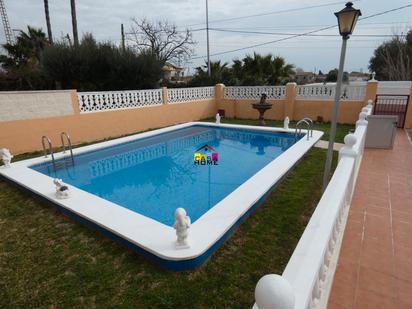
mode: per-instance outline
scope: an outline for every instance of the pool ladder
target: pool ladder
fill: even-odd
[[[46,136],[44,136],[46,135],[42,136],[42,144],[44,153],[44,157],[46,158],[48,157],[47,148],[46,150],[45,140],[48,144],[48,148],[50,156],[51,154],[53,166],[55,167],[55,160],[53,151],[52,146],[51,140]]]
[[[308,141],[310,137],[313,137],[313,121],[311,118],[307,117],[305,117],[297,122],[295,129],[295,138],[297,138],[298,134],[301,134],[301,129],[302,131],[301,125],[306,125],[308,129],[307,130],[307,139]]]
[[[43,137],[42,135],[42,144],[43,148],[44,156],[46,159],[48,157],[48,153],[51,155],[52,159],[53,166],[56,167],[55,164],[55,159],[52,144],[50,138],[44,135]],[[74,159],[72,149],[72,145],[70,137],[68,133],[64,132],[63,131],[60,135],[62,145],[63,153],[67,152],[66,151],[66,148],[64,140],[64,138],[66,138],[72,162],[74,162]],[[46,147],[45,141],[48,145],[48,150]]]
[[[71,140],[69,134],[65,132],[62,132],[60,136],[61,140],[62,147],[63,149],[63,153],[67,152],[66,151],[66,149],[64,141],[64,137],[66,137],[67,142],[69,149],[72,162],[74,162],[74,158],[73,156]]]

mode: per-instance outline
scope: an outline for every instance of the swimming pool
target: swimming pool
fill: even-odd
[[[66,213],[152,258],[165,267],[174,270],[188,269],[201,264],[230,235],[232,230],[256,207],[264,196],[321,136],[322,132],[314,131],[311,139],[295,137],[293,131],[275,128],[195,123],[188,123],[79,148],[74,150],[74,162],[65,154],[56,154],[55,166],[47,158],[39,158],[13,163],[11,168],[1,170],[2,175],[56,204]],[[173,227],[175,210],[180,207],[184,208],[192,222],[189,233],[190,248],[178,250],[174,247],[176,236]],[[54,195],[53,178],[61,178],[69,187],[73,197],[65,200],[57,200]]]

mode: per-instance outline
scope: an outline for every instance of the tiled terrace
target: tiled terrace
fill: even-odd
[[[396,136],[394,150],[365,149],[364,155],[345,231],[337,268],[329,300],[329,308],[371,308],[375,309],[412,308],[412,146],[404,130],[398,130]]]

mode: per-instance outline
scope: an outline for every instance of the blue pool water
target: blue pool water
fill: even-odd
[[[217,128],[201,124],[189,127],[75,156],[73,165],[70,159],[56,161],[56,170],[51,163],[33,166],[32,169],[52,177],[62,178],[64,182],[170,226],[174,224],[174,212],[176,208],[183,207],[194,222],[215,205],[266,165],[285,151],[296,142],[294,135],[285,133],[265,133],[249,130]],[[211,147],[208,151],[200,150],[198,152],[209,154],[215,150],[218,154],[217,165],[194,164],[194,152],[206,144]]]

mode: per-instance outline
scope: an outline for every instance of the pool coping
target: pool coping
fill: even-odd
[[[12,163],[10,168],[0,167],[0,175],[60,207],[66,212],[70,212],[75,216],[83,219],[121,239],[163,260],[181,262],[197,259],[205,255],[209,256],[213,247],[227,237],[229,232],[259,203],[270,190],[302,157],[324,134],[320,131],[313,131],[313,137],[307,140],[307,130],[302,130],[305,136],[255,174],[213,207],[192,224],[189,230],[189,239],[190,248],[184,249],[175,249],[176,231],[171,227],[70,185],[72,198],[62,200],[55,197],[55,188],[52,177],[47,176],[30,168],[30,166],[50,162],[50,158],[39,157]],[[260,127],[243,125],[219,124],[200,122],[189,122],[151,131],[73,149],[73,154],[76,155],[123,143],[132,141],[196,125],[252,130],[256,131],[285,133],[294,133],[295,129],[287,129],[271,127]],[[61,152],[54,155],[56,160],[65,158],[69,155]]]

